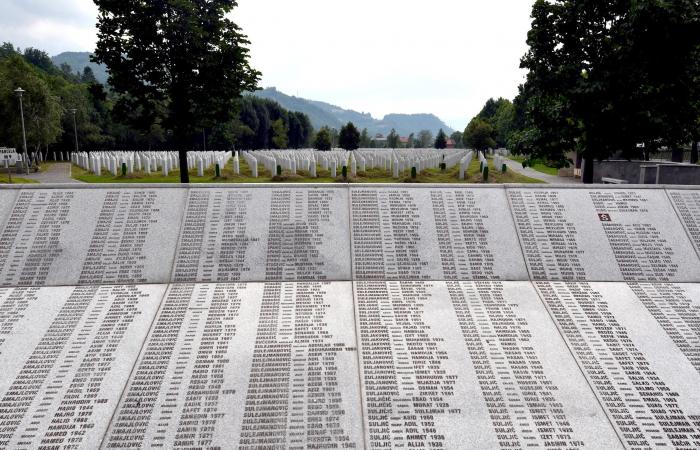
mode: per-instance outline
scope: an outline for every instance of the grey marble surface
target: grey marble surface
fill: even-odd
[[[700,190],[669,190],[668,195],[682,223],[699,256],[700,254]]]
[[[700,281],[700,261],[664,191],[660,189],[634,190],[612,189],[507,189],[531,278],[536,280],[595,281],[641,281],[686,282]]]
[[[361,281],[355,283],[355,293],[367,448],[465,448],[480,449],[540,447],[560,448],[583,447],[604,449],[623,448],[533,288],[529,282],[453,282]]]
[[[171,285],[103,444],[103,448],[122,448],[126,445],[147,446],[157,445],[166,448],[332,448],[362,448],[362,425],[355,336],[352,319],[353,309],[351,282],[313,282],[309,283],[188,284]]]
[[[295,281],[347,281],[351,280],[348,205],[348,193],[346,189],[316,187],[312,188],[287,187],[269,188],[250,187],[233,189],[211,188],[190,190],[172,276],[173,282]]]
[[[10,213],[14,204],[16,197],[19,191],[0,190],[0,227],[3,227],[9,218]]]
[[[0,286],[0,336],[0,449],[66,445],[84,449],[135,447],[308,448],[522,448],[535,446],[555,448],[700,448],[700,283],[697,230],[700,193],[692,189],[526,187],[265,185],[261,186],[133,186],[0,188]]]
[[[535,285],[561,332],[623,441],[630,448],[652,447],[683,448],[700,448],[700,376],[698,354],[699,291],[697,285],[601,283],[562,283],[540,282]]]
[[[134,286],[15,288],[0,288],[0,367],[3,375],[0,379],[0,449],[69,448],[93,449],[99,447],[159,305],[165,285]]]
[[[5,226],[0,234],[5,253],[0,261],[0,285],[7,286],[81,285],[113,284],[168,283],[170,274],[184,205],[185,191],[176,189],[121,189],[117,190],[97,189],[35,189],[20,191],[12,213],[18,219],[17,226]]]
[[[528,280],[528,275],[503,188],[468,189],[459,187],[405,188],[392,186],[367,188],[358,186],[351,188],[351,203],[354,279],[427,280]]]

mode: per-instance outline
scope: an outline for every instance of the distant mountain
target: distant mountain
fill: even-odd
[[[435,136],[441,127],[448,135],[455,131],[433,114],[388,114],[381,120],[373,118],[370,113],[362,113],[319,101],[309,100],[284,94],[273,87],[254,92],[254,95],[275,101],[288,110],[303,112],[309,116],[313,125],[317,129],[323,126],[327,126],[338,129],[348,122],[352,122],[359,129],[367,128],[371,135],[380,133],[385,136],[389,134],[392,128],[396,130],[398,134],[405,136],[425,129],[430,130]]]
[[[108,76],[106,68],[104,65],[97,64],[90,61],[91,53],[87,52],[65,52],[52,57],[53,62],[57,67],[64,63],[70,65],[73,71],[82,73],[85,67],[90,67],[93,71],[96,78],[101,84],[106,84]]]
[[[435,136],[441,127],[448,135],[455,131],[433,114],[388,114],[382,120],[376,119],[370,114],[349,110],[327,103],[287,95],[272,87],[260,91],[256,91],[253,95],[278,102],[283,107],[288,110],[302,112],[308,115],[314,127],[318,129],[324,126],[339,129],[348,122],[353,122],[360,130],[367,128],[371,135],[380,133],[386,136],[394,128],[402,137],[425,129],[430,130]],[[51,58],[55,65],[59,66],[64,63],[69,64],[74,72],[82,72],[85,67],[91,67],[97,80],[103,84],[107,84],[108,73],[105,66],[90,61],[91,53],[87,52],[65,52]]]

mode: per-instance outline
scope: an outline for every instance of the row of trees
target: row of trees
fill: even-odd
[[[321,150],[330,150],[335,143],[341,148],[347,150],[355,150],[359,148],[372,148],[373,141],[370,137],[366,127],[361,133],[352,122],[349,122],[342,127],[339,133],[334,130],[327,127],[322,128],[318,133],[314,141],[314,148]],[[436,138],[432,139],[432,133],[426,130],[420,132],[418,139],[412,133],[408,138],[408,146],[415,148],[427,148],[433,146],[438,149],[443,149],[447,147],[448,143],[448,138],[444,131],[440,129]],[[396,130],[392,129],[387,138],[386,148],[401,148],[401,139]],[[461,140],[461,133],[456,136]]]
[[[513,102],[503,99],[489,101],[479,115],[472,120],[465,131],[465,143],[476,148],[507,146],[513,151],[563,166],[572,163],[566,156],[575,150],[585,162],[583,182],[592,182],[594,160],[618,155],[627,158],[647,158],[663,147],[672,150],[674,161],[683,160],[683,146],[692,143],[691,162],[697,162],[700,136],[700,4],[695,0],[640,0],[633,2],[625,0],[536,0],[532,12],[532,28],[528,34],[529,51],[521,60],[521,67],[528,70],[527,78]]]
[[[157,148],[178,148],[174,133],[158,119],[147,129],[136,128],[129,124],[132,118],[127,110],[119,109],[120,95],[98,84],[91,69],[87,66],[82,73],[75,73],[67,64],[57,68],[45,52],[30,48],[21,51],[8,42],[0,46],[0,120],[4,125],[0,129],[0,143],[22,149],[21,123],[19,119],[19,104],[14,90],[21,87],[27,91],[23,96],[28,148],[31,152],[48,151],[52,148],[73,149],[75,140],[73,117],[71,110],[75,109],[76,127],[81,148],[90,149]],[[192,132],[186,140],[191,148],[201,149],[205,146],[218,149],[241,148],[251,149],[274,148],[297,148],[308,147],[312,141],[313,129],[309,117],[302,113],[287,111],[275,102],[251,96],[245,96],[235,101],[236,115],[226,122]]]

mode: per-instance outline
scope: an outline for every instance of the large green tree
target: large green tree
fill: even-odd
[[[479,117],[475,117],[467,126],[463,135],[464,141],[467,147],[480,151],[484,151],[489,148],[493,148],[496,144],[492,137],[494,130],[492,125],[485,120]]]
[[[525,124],[514,133],[511,140],[518,150],[537,158],[562,161],[568,151],[578,150],[585,160],[584,182],[593,182],[593,159],[604,159],[618,152],[627,157],[640,156],[636,144],[644,143],[647,154],[662,145],[674,149],[689,141],[697,119],[700,30],[699,3],[692,0],[667,1],[661,0],[640,0],[633,2],[620,0],[537,1],[533,8],[533,24],[528,36],[529,51],[522,61],[522,67],[530,70],[516,102],[516,122],[519,108],[524,112]]]
[[[180,152],[181,182],[189,182],[186,152],[191,137],[200,130],[234,118],[236,102],[243,92],[256,89],[260,74],[249,65],[249,42],[238,26],[226,17],[238,3],[234,0],[94,0],[98,8],[98,42],[93,61],[105,64],[109,71],[109,83],[115,91],[121,94],[115,109],[134,126],[148,130],[162,114],[165,126],[173,131]]]
[[[20,87],[25,90],[23,101],[27,143],[27,151],[36,152],[57,141],[62,132],[61,119],[64,113],[59,96],[52,91],[49,78],[37,68],[27,63],[21,55],[11,55],[0,61],[0,120],[3,124],[0,128],[0,143],[17,148],[19,150],[23,148],[19,101],[15,92]]]
[[[339,136],[339,147],[346,150],[355,150],[359,148],[361,137],[359,130],[355,126],[352,122],[348,122],[346,125],[341,128]]]
[[[331,139],[331,135],[330,130],[326,127],[322,127],[318,132],[314,140],[314,148],[318,150],[325,151],[330,151],[332,146]]]

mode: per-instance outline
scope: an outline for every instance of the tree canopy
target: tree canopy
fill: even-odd
[[[440,129],[437,136],[435,140],[434,147],[437,149],[445,149],[447,146],[447,137],[445,133],[442,129]]]
[[[633,2],[617,0],[549,1],[539,0],[533,5],[532,28],[528,35],[529,50],[520,65],[530,72],[516,99],[515,122],[521,122],[511,138],[514,149],[534,157],[563,161],[567,152],[578,150],[585,160],[584,181],[592,181],[592,160],[606,158],[618,152],[627,157],[643,157],[660,146],[676,149],[697,135],[699,111],[700,49],[700,6],[697,1],[687,0],[672,1],[644,0]],[[647,154],[641,155],[637,144],[643,144]]]
[[[190,139],[198,130],[231,120],[234,116],[237,100],[244,92],[256,90],[260,74],[249,65],[249,42],[238,26],[226,17],[236,5],[235,0],[213,0],[205,2],[192,0],[156,0],[145,2],[138,0],[95,0],[98,10],[98,42],[93,61],[105,64],[109,71],[109,83],[115,92],[122,94],[117,100],[115,107],[118,116],[136,128],[147,130],[160,121],[173,132],[180,148],[181,180],[188,183],[186,148],[190,146]]]
[[[95,82],[93,72],[88,67],[79,74],[69,67],[61,69],[53,65],[44,70],[44,57],[34,58],[40,65],[32,64],[21,50],[6,42],[0,48],[0,121],[5,125],[0,128],[0,145],[22,148],[19,102],[13,90],[20,86],[27,91],[23,96],[29,152],[41,149],[73,150],[75,143],[72,109],[76,109],[76,125],[81,150],[138,149],[170,149],[178,145],[174,133],[159,120],[147,129],[134,128],[115,117],[114,106],[121,95]],[[287,111],[275,102],[248,95],[236,100],[236,113],[232,119],[204,129],[208,148],[226,150],[234,148],[251,149],[274,148],[273,137],[280,146],[286,138],[287,148],[305,148],[310,146],[313,129],[309,117],[302,113]],[[191,140],[191,149],[203,149],[202,129]],[[37,55],[46,53],[33,49],[28,54]]]
[[[474,117],[465,130],[463,137],[464,141],[468,147],[480,151],[484,151],[489,148],[493,148],[496,144],[492,136],[494,131],[493,126],[483,119],[479,117]]]
[[[318,150],[325,151],[330,151],[332,146],[331,141],[331,136],[330,131],[327,127],[323,127],[317,132],[314,142],[314,148]]]
[[[361,136],[359,131],[352,122],[348,122],[346,125],[341,128],[339,136],[339,147],[346,150],[354,150],[358,149],[360,144]]]

